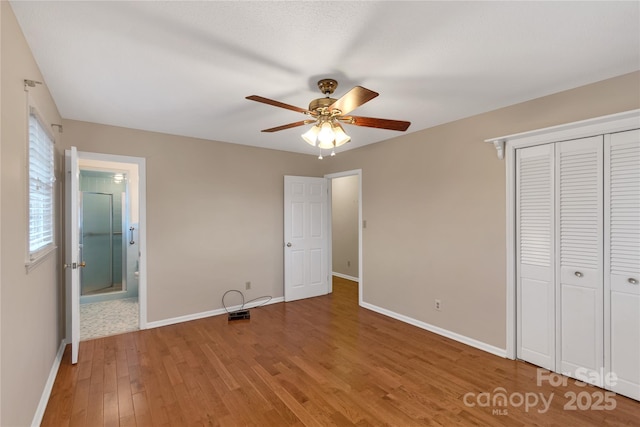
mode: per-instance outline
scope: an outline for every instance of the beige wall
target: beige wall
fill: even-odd
[[[349,276],[355,278],[359,278],[358,265],[358,207],[359,177],[355,175],[331,179],[332,193],[332,262],[333,272]]]
[[[367,228],[363,230],[363,301],[500,348],[506,345],[505,183],[505,162],[497,159],[494,147],[482,141],[489,138],[640,108],[640,72],[608,80],[406,135],[384,142],[339,154],[333,159],[327,172],[362,169],[363,203],[363,220],[367,221]],[[435,298],[442,299],[442,311],[434,311]]]
[[[26,155],[28,146],[26,93],[23,86],[23,79],[43,80],[8,2],[2,0],[0,4],[1,10],[1,131],[0,170],[1,196],[0,219],[1,235],[0,250],[2,254],[0,271],[1,319],[1,413],[0,426],[30,426],[62,338],[62,319],[61,284],[57,279],[60,265],[59,250],[27,274],[25,270],[25,262],[27,250],[27,160]],[[29,95],[36,103],[45,119],[51,123],[60,123],[61,119],[46,87],[40,85],[29,89]],[[58,157],[57,174],[60,183],[60,161]],[[62,136],[57,134],[58,155]],[[58,243],[60,234],[58,226]]]
[[[222,308],[221,297],[227,289],[242,289],[247,299],[267,295],[283,297],[283,175],[322,176],[322,162],[311,156],[135,130],[69,120],[64,120],[65,147],[76,146],[81,151],[142,157],[146,158],[147,180],[147,255],[148,323]],[[252,281],[252,290],[244,291],[245,281]]]

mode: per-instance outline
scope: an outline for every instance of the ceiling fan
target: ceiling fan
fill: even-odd
[[[332,79],[323,79],[318,82],[318,87],[325,97],[312,100],[307,109],[302,108],[255,95],[247,96],[246,99],[302,113],[313,118],[262,130],[262,132],[274,132],[314,123],[312,128],[302,135],[303,139],[312,146],[317,146],[322,149],[331,149],[343,145],[351,139],[345,132],[341,124],[349,124],[359,126],[400,131],[404,131],[410,126],[410,122],[404,121],[356,116],[350,115],[349,113],[379,95],[378,93],[357,85],[337,100],[330,97],[338,86],[337,80]]]

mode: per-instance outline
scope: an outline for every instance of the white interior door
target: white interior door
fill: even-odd
[[[605,363],[607,372],[615,374],[615,378],[604,386],[618,393],[640,400],[640,129],[608,135],[605,140],[605,207],[605,259],[605,332],[610,334],[605,339]]]
[[[554,158],[553,145],[548,144],[540,146],[520,149],[517,153],[516,200],[517,275],[517,358],[551,370],[555,369],[555,291],[554,278],[555,262],[554,239]]]
[[[77,148],[72,146],[70,150],[65,150],[65,205],[66,209],[65,222],[66,226],[65,245],[65,258],[66,308],[66,331],[67,343],[71,339],[72,351],[72,363],[76,364],[78,360],[78,354],[80,335],[80,316],[79,312],[80,280],[79,270],[80,266],[79,251],[79,171]]]
[[[603,250],[603,136],[597,136],[556,143],[556,231],[560,265],[556,272],[557,330],[557,371],[602,386],[603,350],[604,345]]]
[[[323,178],[290,176],[285,176],[284,185],[284,293],[285,302],[327,294],[328,290],[328,229],[327,180]]]

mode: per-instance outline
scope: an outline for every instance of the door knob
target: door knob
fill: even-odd
[[[63,265],[64,269],[70,268],[75,269],[81,267],[86,267],[86,262],[82,261],[84,262],[78,263],[73,263],[69,264],[65,263]]]
[[[579,278],[583,276],[583,273],[582,273],[578,271],[577,271],[574,273],[576,277],[580,277]]]
[[[628,281],[630,284],[634,284],[632,285],[638,284],[638,280],[633,278],[629,278]]]
[[[290,243],[289,241],[286,245],[287,247],[291,247],[292,245],[291,241]]]

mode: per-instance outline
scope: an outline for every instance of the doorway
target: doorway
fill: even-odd
[[[331,276],[357,283],[359,305],[363,300],[362,261],[362,229],[364,225],[362,217],[362,190],[361,169],[325,175],[329,182],[330,227],[329,258],[329,269]]]
[[[362,173],[360,169],[326,175],[322,178],[284,176],[284,297],[285,301],[332,293],[334,272],[333,261],[333,235],[341,231],[336,222],[337,231],[332,230],[332,188],[333,180],[355,176],[356,180],[349,180],[355,189],[349,196],[352,214],[357,212],[357,221],[350,221],[349,232],[357,241],[357,250],[352,249],[346,259],[337,258],[340,262],[344,261],[356,275],[339,273],[336,277],[344,276],[345,280],[357,282],[358,304],[363,305],[362,242],[362,230],[366,225],[362,218]],[[335,250],[340,258],[342,249],[336,246]]]
[[[80,270],[80,340],[86,340],[145,328],[146,321],[146,293],[143,255],[145,198],[144,183],[144,159],[130,157],[78,152],[79,180],[79,244],[80,259],[86,266]]]

